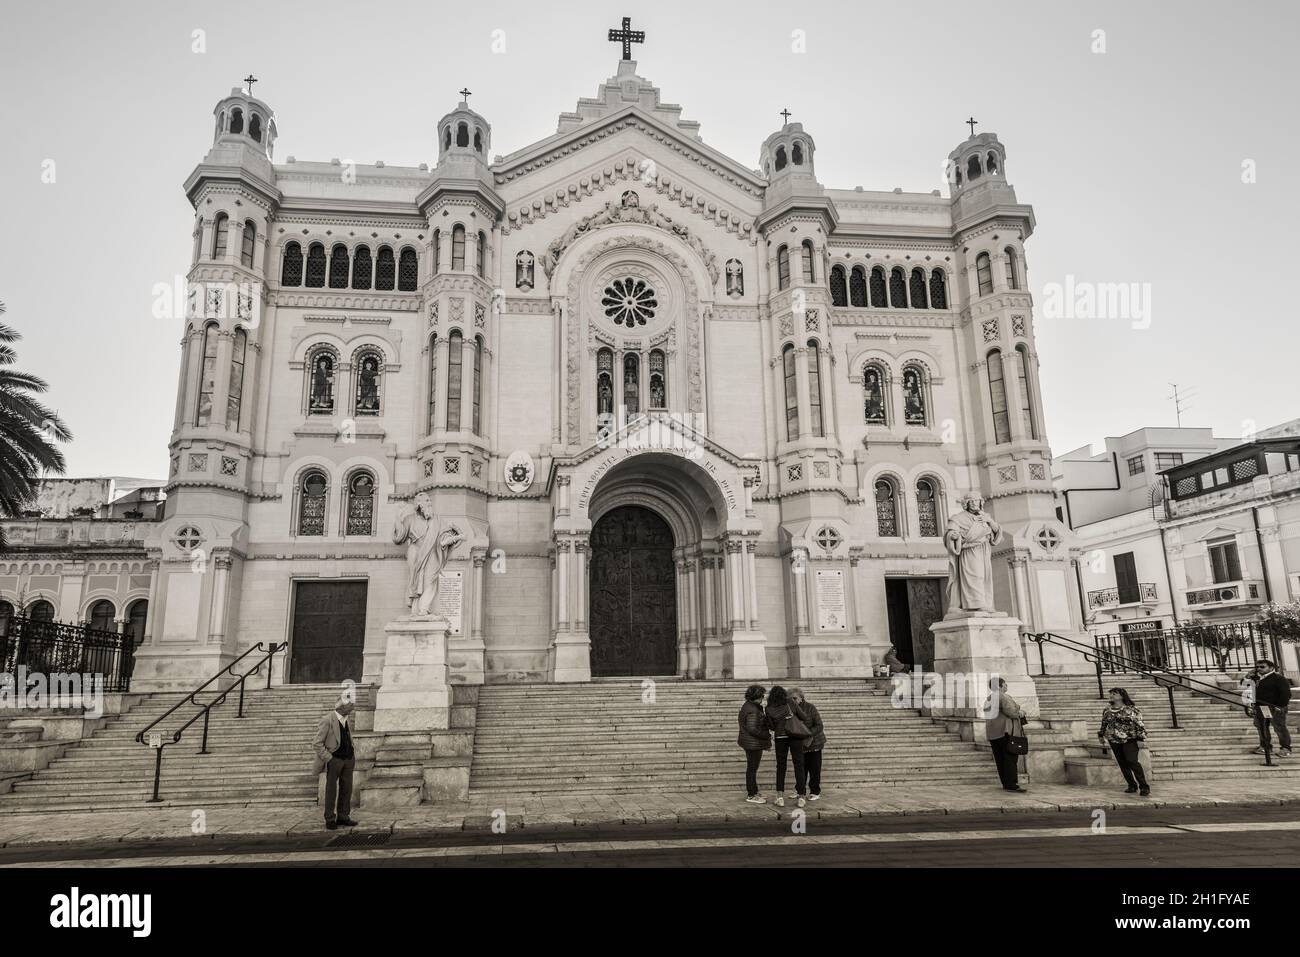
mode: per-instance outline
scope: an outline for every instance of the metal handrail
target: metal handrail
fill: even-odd
[[[1192,693],[1213,699],[1234,708],[1241,707],[1248,717],[1256,708],[1239,695],[1234,696],[1217,687],[1185,674],[1168,670],[1156,672],[1148,668],[1144,662],[1110,651],[1103,651],[1094,644],[1091,648],[1083,642],[1050,632],[1026,633],[1025,637],[1037,644],[1040,657],[1040,675],[1047,676],[1043,646],[1045,642],[1055,644],[1081,654],[1084,659],[1095,662],[1099,699],[1105,699],[1102,663],[1123,665],[1123,670],[1131,671],[1151,680],[1167,690],[1173,728],[1179,728],[1174,692],[1175,686],[1180,686]],[[1266,766],[1272,766],[1271,753],[1271,714],[1265,714],[1261,709],[1257,722]]]
[[[202,743],[198,754],[206,754],[211,710],[225,702],[236,685],[239,689],[239,700],[237,718],[243,718],[244,695],[247,678],[259,672],[263,664],[267,665],[267,690],[271,687],[271,662],[275,654],[287,648],[287,643],[271,643],[268,651],[262,642],[258,642],[206,681],[190,692],[174,706],[137,733],[135,739],[138,743],[147,744],[145,737],[152,729],[188,703],[202,709],[172,733],[171,742],[160,740],[156,746],[150,745],[156,750],[153,795],[146,803],[158,803],[162,800],[159,793],[163,752],[166,746],[179,742],[184,732],[202,717],[204,722]],[[227,675],[235,677],[236,681],[222,691],[218,697],[206,704],[197,701],[196,696],[214,682]],[[250,670],[238,675],[233,669],[240,661],[259,650],[267,651]]]

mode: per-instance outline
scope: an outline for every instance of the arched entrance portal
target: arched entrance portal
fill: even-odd
[[[590,608],[591,676],[671,676],[677,672],[677,636],[674,540],[669,523],[649,509],[632,504],[611,509],[598,520],[591,533]]]

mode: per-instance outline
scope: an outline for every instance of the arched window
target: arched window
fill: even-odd
[[[813,435],[819,437],[824,436],[824,429],[821,399],[820,366],[820,357],[818,345],[815,340],[810,340],[807,344],[809,389],[810,403],[810,427]]]
[[[996,153],[991,152],[987,155],[986,162],[986,170],[991,175],[997,174],[999,167]]]
[[[435,331],[430,337],[428,351],[429,384],[428,391],[428,421],[427,430],[430,435],[437,429],[436,411],[437,389],[437,335]]]
[[[303,258],[301,246],[296,242],[290,242],[285,246],[282,264],[281,286],[292,287],[301,286],[303,279]]]
[[[435,275],[439,273],[441,262],[440,256],[441,234],[440,230],[434,230],[433,233],[431,246],[432,258],[432,271]]]
[[[784,146],[779,146],[776,151],[775,158],[775,169],[779,171],[785,168],[787,164],[787,156]]]
[[[384,363],[382,355],[375,351],[367,350],[357,355],[355,362],[356,371],[355,382],[354,411],[357,416],[375,416],[381,414],[381,385]]]
[[[481,278],[485,278],[486,264],[486,250],[487,246],[485,233],[481,231],[477,235],[476,258],[476,274]]]
[[[933,269],[930,275],[929,282],[930,304],[933,309],[948,309],[944,271],[940,269]]]
[[[886,378],[882,366],[870,362],[863,369],[864,422],[869,425],[887,425],[887,414],[885,398],[885,386]]]
[[[319,349],[310,355],[308,365],[309,372],[308,393],[308,415],[333,415],[335,405],[334,388],[337,365],[335,355],[327,349]]]
[[[251,220],[245,220],[241,240],[241,264],[248,268],[252,268],[254,264],[256,229],[255,223]]]
[[[230,133],[235,134],[242,134],[244,127],[242,109],[236,108],[231,111]]]
[[[803,151],[802,144],[797,141],[792,145],[791,154],[791,159],[793,164],[798,166],[803,164]]]
[[[848,296],[847,285],[844,267],[837,264],[831,268],[830,285],[832,304],[836,306],[848,306]]]
[[[640,412],[639,396],[640,384],[640,371],[639,356],[634,353],[629,353],[624,356],[623,365],[624,378],[623,401],[627,416],[630,418]]]
[[[28,606],[26,617],[30,620],[36,622],[53,622],[55,617],[55,609],[52,603],[44,599],[37,599]]]
[[[452,130],[450,125],[448,125],[445,130],[444,135],[444,149],[449,149],[452,142]]]
[[[465,228],[459,224],[453,227],[452,238],[452,263],[451,267],[453,271],[465,271]]]
[[[201,215],[197,220],[196,228],[193,234],[194,243],[193,241],[192,261],[197,262],[202,255],[203,223]]]
[[[347,247],[340,243],[333,246],[330,256],[328,288],[339,289],[347,288],[349,280],[349,257]]]
[[[660,350],[652,350],[649,356],[649,409],[667,409],[666,378],[666,367],[665,354]]]
[[[131,647],[137,647],[143,642],[148,612],[148,601],[144,599],[137,599],[128,606],[124,633]]]
[[[261,142],[262,136],[262,129],[261,118],[257,113],[253,113],[250,118],[248,130],[248,134],[254,141]]]
[[[375,480],[368,471],[360,470],[351,475],[346,489],[345,518],[345,536],[368,536],[374,533]]]
[[[597,407],[597,416],[612,416],[614,412],[614,393],[612,377],[613,371],[613,352],[607,348],[602,348],[597,354],[597,381],[596,385]],[[600,427],[605,428],[605,422],[600,422]]]
[[[901,267],[894,267],[890,274],[890,307],[896,309],[907,307],[907,290],[905,274]]]
[[[924,271],[919,267],[914,267],[910,275],[910,281],[909,294],[912,307],[916,309],[923,309],[927,307],[926,285]]]
[[[877,526],[877,532],[880,537],[898,537],[900,533],[898,520],[897,499],[895,488],[892,482],[887,479],[878,479],[874,486],[874,495],[876,508]]]
[[[967,171],[968,179],[971,181],[978,179],[982,173],[979,156],[977,154],[971,156],[968,161]]]
[[[904,420],[907,425],[925,426],[927,422],[927,414],[925,392],[924,370],[919,365],[906,365],[902,372],[902,381]]]
[[[239,432],[242,408],[242,395],[247,346],[247,331],[240,326],[235,332],[232,344],[231,364],[229,378],[226,417],[226,430],[233,432]]]
[[[998,444],[1010,442],[1011,436],[1002,355],[999,350],[993,350],[987,356],[988,375],[995,439]]]
[[[816,282],[814,266],[815,249],[811,240],[803,240],[802,246],[803,280],[805,284],[812,284]]]
[[[472,390],[473,400],[473,414],[472,418],[474,435],[481,434],[481,389],[482,355],[484,342],[482,336],[476,336],[474,342],[474,357]]]
[[[481,154],[483,150],[482,130],[476,127],[474,135],[474,149]]]
[[[888,306],[884,267],[876,266],[871,270],[870,284],[871,307],[884,308]]]
[[[371,289],[373,270],[373,262],[370,249],[365,244],[356,248],[353,260],[352,279],[352,289],[367,290]]]
[[[783,245],[778,248],[777,255],[778,290],[783,290],[789,287],[790,279],[789,251],[787,246]]]
[[[395,260],[393,250],[387,246],[382,246],[378,252],[375,276],[375,290],[380,291],[393,291],[395,282]]]
[[[199,426],[209,425],[212,417],[212,407],[217,367],[217,340],[219,328],[216,322],[206,324],[203,335],[203,346],[198,399],[195,423]]]
[[[309,247],[306,268],[306,286],[314,288],[324,287],[325,283],[327,267],[326,257],[323,245],[319,243],[314,243]]]
[[[88,626],[93,629],[103,631],[116,631],[115,620],[116,609],[112,601],[102,599],[95,602],[89,610],[87,621]]]
[[[398,266],[398,290],[411,292],[416,291],[418,282],[418,260],[415,250],[410,247],[406,247],[401,250]]]
[[[1029,373],[1030,360],[1026,345],[1018,345],[1016,349],[1018,360],[1018,380],[1021,396],[1021,408],[1025,434],[1035,441],[1039,438],[1034,412]]]
[[[1015,290],[1020,289],[1018,267],[1016,253],[1014,247],[1006,247],[1004,250],[1007,285],[1008,289]]]
[[[15,608],[11,602],[0,600],[0,638],[5,637],[9,634],[11,621],[15,614]]]
[[[225,260],[227,253],[229,225],[229,217],[223,212],[216,216],[214,222],[214,232],[212,254],[212,259],[218,261]]]
[[[979,295],[987,295],[993,293],[993,285],[990,255],[984,251],[976,256],[976,266]]]
[[[795,441],[799,436],[798,395],[794,345],[786,345],[783,350],[783,362],[785,406],[787,425],[787,441]]]
[[[447,394],[447,431],[459,431],[460,427],[462,397],[463,345],[463,336],[460,330],[452,330],[449,339],[449,352]]]
[[[306,472],[302,477],[299,488],[299,502],[297,528],[297,536],[324,536],[325,532],[328,492],[328,480],[324,472],[318,469],[313,469]]]
[[[868,303],[868,289],[865,267],[858,265],[852,268],[850,276],[849,289],[849,303],[855,307],[866,307]]]
[[[937,490],[934,482],[929,479],[921,479],[917,481],[916,491],[918,514],[918,532],[921,537],[939,537]]]
[[[456,137],[456,145],[459,147],[465,147],[469,146],[469,135],[468,126],[464,121],[457,124]]]

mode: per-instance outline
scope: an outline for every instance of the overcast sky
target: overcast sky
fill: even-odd
[[[179,360],[180,325],[152,316],[153,289],[189,268],[192,212],[180,185],[210,147],[214,104],[251,71],[261,79],[255,91],[277,111],[277,161],[340,158],[411,166],[436,161],[435,125],[467,83],[474,107],[493,123],[493,152],[506,154],[554,132],[557,117],[614,72],[619,52],[604,36],[626,14],[649,38],[634,52],[640,71],[701,126],[705,141],[751,167],[786,106],[816,139],[819,179],[829,187],[930,191],[938,186],[946,154],[965,137],[970,114],[1006,144],[1008,180],[1035,210],[1038,228],[1028,247],[1049,438],[1056,453],[1145,426],[1175,424],[1170,382],[1194,391],[1182,421],[1229,435],[1300,416],[1295,293],[1297,200],[1297,2],[1056,2],[622,3],[257,2],[49,1],[9,7],[0,41],[0,214],[0,298],[20,333],[20,367],[50,380],[50,399],[77,437],[67,449],[69,475],[165,476]],[[1045,316],[1045,292],[1073,283],[1134,283],[1149,291],[1149,311],[1118,319]],[[793,52],[794,31],[804,31],[806,52]],[[1249,161],[1256,182],[1242,182]]]

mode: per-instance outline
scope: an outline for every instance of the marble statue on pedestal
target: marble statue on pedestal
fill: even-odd
[[[427,493],[421,492],[415,496],[412,507],[402,512],[395,523],[393,541],[397,544],[407,544],[408,578],[407,594],[412,619],[431,619],[438,592],[440,575],[447,562],[451,549],[463,539],[461,532],[453,525],[442,528],[440,520],[432,513],[432,502]]]
[[[992,571],[992,548],[1001,538],[1001,526],[983,511],[983,497],[977,494],[965,495],[959,500],[963,510],[950,516],[943,540],[949,555],[948,611],[945,617],[950,618],[999,614],[994,606]]]

